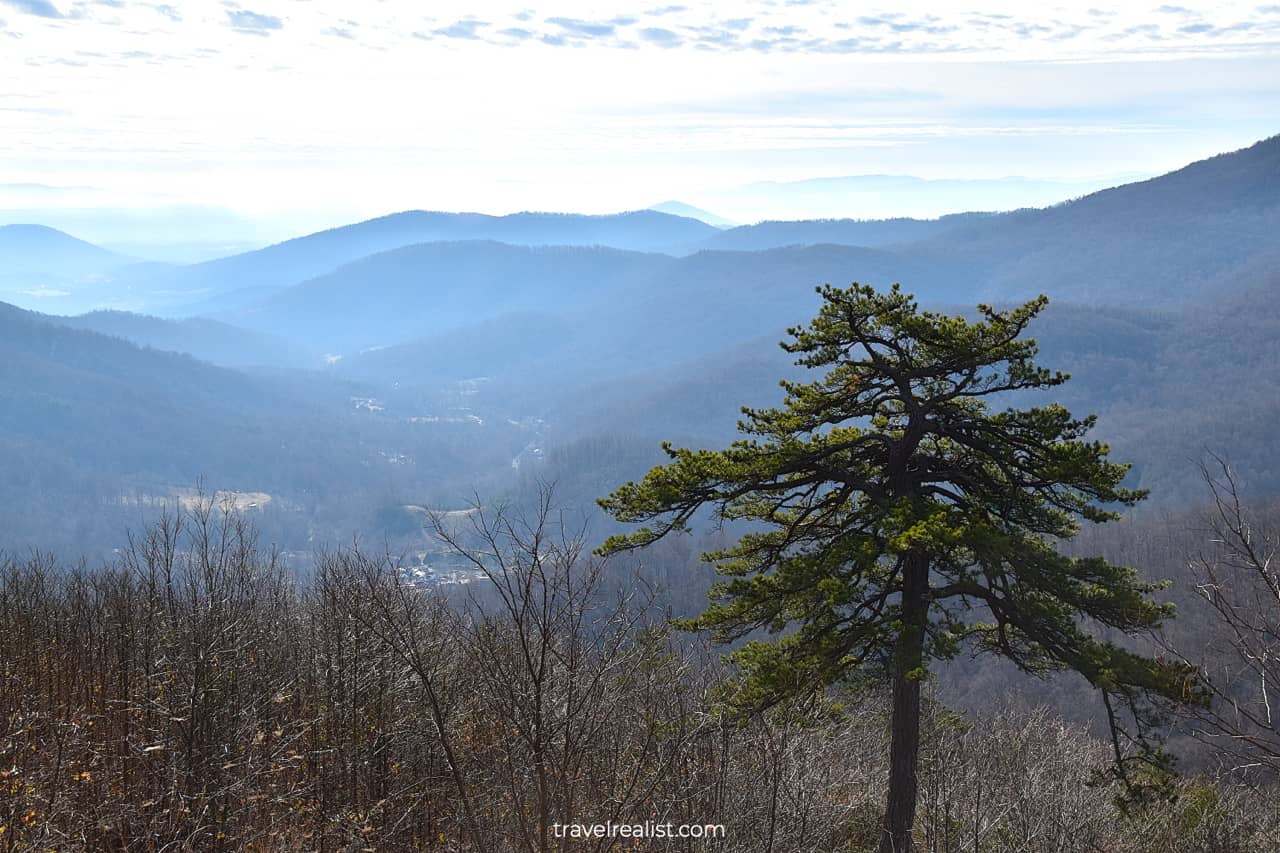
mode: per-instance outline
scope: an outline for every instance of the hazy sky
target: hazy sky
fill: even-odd
[[[613,211],[675,198],[696,202],[718,189],[756,181],[883,173],[942,178],[1020,176],[1075,179],[1158,172],[1280,132],[1280,5],[1271,3],[1053,5],[1021,2],[842,3],[813,0],[660,4],[639,0],[605,3],[335,1],[151,2],[128,0],[0,0],[0,185],[0,209],[24,200],[174,200],[227,206],[257,214],[304,210],[373,214],[414,207],[502,212],[519,209]],[[56,193],[18,184],[81,188]]]

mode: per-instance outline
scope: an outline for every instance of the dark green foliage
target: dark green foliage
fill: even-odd
[[[605,542],[606,553],[644,546],[687,526],[704,507],[719,521],[753,524],[734,546],[705,555],[726,579],[714,587],[712,607],[686,626],[711,631],[723,643],[748,640],[732,654],[741,671],[735,701],[758,708],[873,671],[919,681],[932,659],[953,658],[964,646],[1006,657],[1027,673],[1072,669],[1138,715],[1138,758],[1156,759],[1143,740],[1151,718],[1143,700],[1190,698],[1190,669],[1147,658],[1095,633],[1096,626],[1134,634],[1157,627],[1172,610],[1149,599],[1156,585],[1102,559],[1062,556],[1054,542],[1075,535],[1080,521],[1103,522],[1118,517],[1108,506],[1131,506],[1144,496],[1121,485],[1129,466],[1110,462],[1106,445],[1085,438],[1095,418],[1075,418],[1060,404],[994,411],[986,397],[1056,387],[1068,377],[1035,364],[1036,343],[1020,336],[1046,302],[1044,296],[1004,312],[980,305],[977,321],[924,311],[896,286],[885,294],[857,284],[848,289],[822,287],[823,309],[807,328],[793,328],[784,347],[806,368],[827,370],[820,380],[783,382],[787,398],[782,408],[744,409],[741,439],[722,451],[665,448],[672,461],[600,502],[618,520],[648,525]]]

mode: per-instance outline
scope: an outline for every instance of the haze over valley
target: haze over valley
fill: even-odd
[[[0,851],[200,850],[717,851],[724,853],[1214,853],[1280,850],[1280,720],[1273,714],[1280,653],[1280,6],[1264,3],[1060,5],[738,0],[725,3],[454,2],[0,0],[0,203]]]
[[[483,215],[408,211],[305,235],[256,250],[194,264],[139,262],[39,224],[0,227],[6,297],[4,467],[10,545],[101,551],[148,505],[195,486],[273,496],[260,510],[283,545],[298,550],[357,534],[376,539],[403,533],[402,505],[457,505],[479,485],[497,497],[535,477],[575,479],[576,453],[602,442],[616,449],[586,480],[598,485],[639,475],[670,436],[712,445],[729,437],[740,406],[777,400],[776,380],[795,372],[775,342],[815,309],[814,286],[854,280],[883,287],[899,281],[926,305],[964,312],[980,301],[1004,304],[1048,292],[1052,307],[1035,328],[1047,363],[1077,375],[1064,390],[1073,409],[1100,412],[1098,432],[1136,466],[1131,478],[1162,506],[1184,506],[1200,499],[1194,461],[1206,447],[1229,453],[1261,493],[1279,487],[1267,426],[1280,403],[1270,365],[1278,318],[1272,298],[1280,247],[1280,140],[1274,137],[1156,178],[1119,186],[1045,208],[922,219],[772,221],[723,229],[672,213]],[[68,315],[37,310],[65,299],[79,310]],[[586,489],[572,498],[586,508],[598,495]]]

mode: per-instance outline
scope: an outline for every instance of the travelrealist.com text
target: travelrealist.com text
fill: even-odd
[[[668,822],[645,821],[640,823],[553,823],[551,827],[555,838],[597,839],[601,838],[670,839],[721,839],[725,837],[725,826],[717,824],[675,824]]]

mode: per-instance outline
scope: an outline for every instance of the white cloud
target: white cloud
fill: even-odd
[[[3,0],[10,11],[0,73],[16,83],[0,94],[0,182],[76,183],[260,210],[346,205],[371,214],[399,207],[609,209],[647,204],[690,188],[882,171],[941,177],[983,173],[1076,177],[1104,171],[1155,171],[1280,130],[1265,123],[1280,112],[1280,16],[1248,2],[1158,11],[1151,5],[1065,8],[1014,3],[899,3],[878,8],[828,2],[608,6],[569,0],[528,13],[524,2],[418,4],[404,0],[375,4],[279,2],[81,5],[55,5],[49,0]]]

